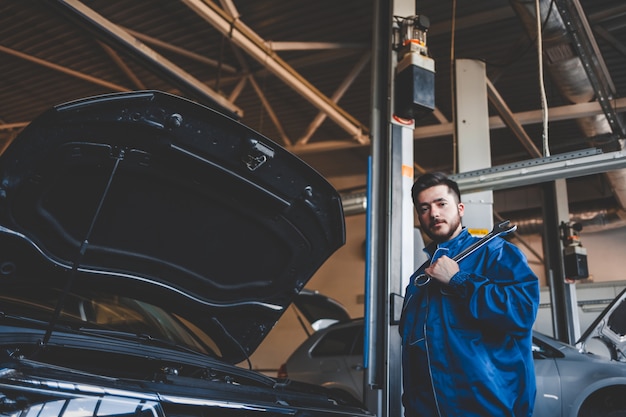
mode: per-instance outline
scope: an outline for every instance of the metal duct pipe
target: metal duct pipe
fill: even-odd
[[[619,216],[622,210],[614,208],[602,209],[570,213],[569,221],[572,223],[580,223],[583,227],[584,232],[588,233],[599,232],[626,226],[626,220]],[[510,217],[511,222],[517,226],[517,231],[520,235],[541,234],[544,226],[543,219],[539,216],[533,216],[525,217]]]
[[[553,1],[549,0],[540,0],[540,12],[544,26],[542,30],[544,58],[544,64],[554,84],[565,98],[574,103],[582,103],[594,100],[599,95],[594,89],[586,72],[582,61],[576,53],[563,20]],[[626,219],[626,168],[605,173],[620,208],[617,213],[622,219]],[[606,116],[601,115],[577,118],[578,125],[586,137],[591,138],[601,135],[608,135],[613,133]],[[522,2],[513,0],[510,3],[520,18],[531,38],[535,38],[537,32],[534,2]],[[603,147],[603,151],[621,151],[624,147],[624,140],[620,139],[611,142],[608,146]],[[606,79],[602,81],[608,86],[613,84],[605,73]]]

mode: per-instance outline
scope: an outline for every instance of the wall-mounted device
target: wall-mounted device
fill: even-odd
[[[394,115],[406,119],[416,119],[425,114],[432,112],[435,107],[435,67],[434,60],[428,56],[428,50],[426,42],[426,36],[430,23],[429,19],[422,15],[416,15],[399,19],[399,27],[394,27],[394,49],[398,54],[398,62],[396,69],[394,92]]]
[[[563,257],[565,277],[569,280],[575,280],[588,278],[589,274],[587,260],[587,252],[580,242],[579,232],[583,229],[581,223],[569,223],[561,222],[560,227],[560,233],[563,246]]]

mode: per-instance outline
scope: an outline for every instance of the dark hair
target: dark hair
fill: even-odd
[[[422,174],[415,182],[412,188],[412,199],[415,206],[417,206],[417,198],[422,191],[431,187],[439,185],[446,185],[449,189],[453,191],[457,199],[457,203],[461,201],[461,194],[457,183],[449,178],[444,174],[440,172]]]

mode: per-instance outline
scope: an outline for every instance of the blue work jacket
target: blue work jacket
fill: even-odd
[[[459,262],[460,271],[454,275],[447,286],[433,279],[425,286],[414,286],[413,278],[422,273],[428,262],[418,269],[407,286],[399,330],[402,337],[403,384],[404,388],[402,398],[406,416],[469,417],[528,417],[532,415],[536,392],[532,347],[532,327],[536,317],[539,301],[539,286],[537,278],[528,265],[525,256],[516,246],[499,237]],[[460,234],[449,241],[425,248],[431,263],[444,254],[452,258],[480,238],[473,236],[464,228]]]

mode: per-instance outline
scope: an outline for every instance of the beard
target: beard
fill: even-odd
[[[461,224],[461,217],[457,214],[456,216],[450,219],[439,220],[439,221],[432,220],[428,223],[428,227],[424,228],[423,227],[424,231],[429,238],[435,242],[438,243],[446,242],[456,235],[459,229]]]

